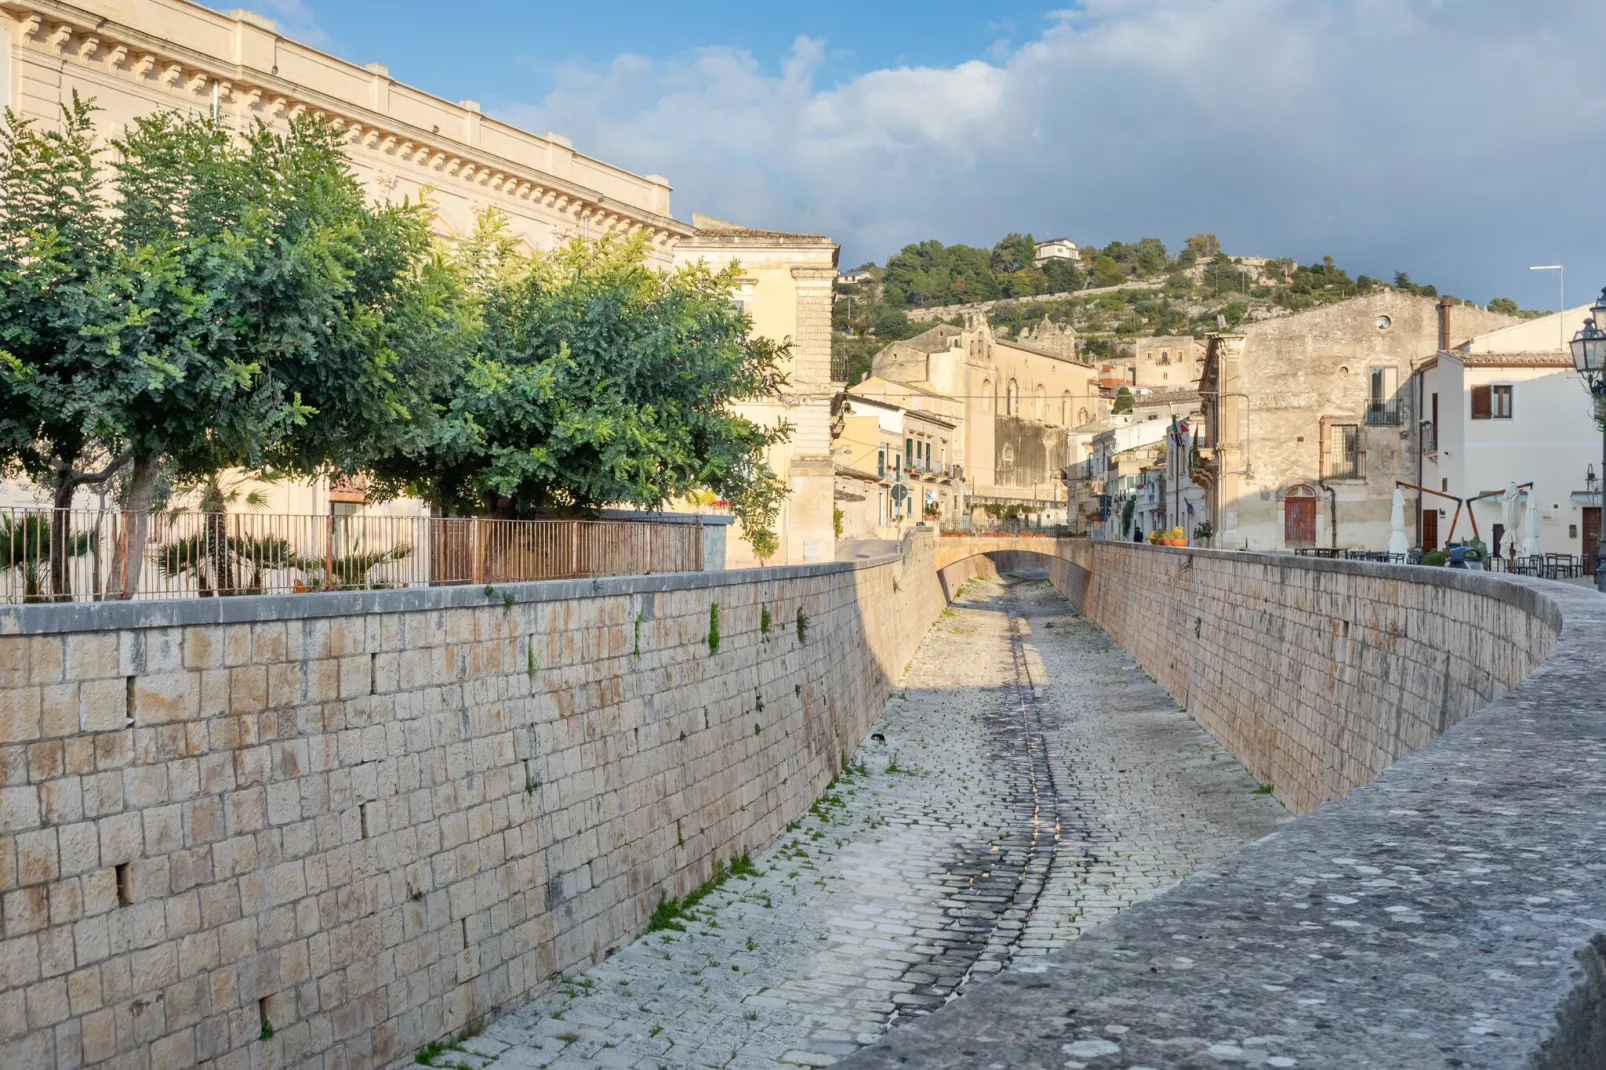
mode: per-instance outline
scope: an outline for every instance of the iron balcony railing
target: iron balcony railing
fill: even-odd
[[[701,519],[688,522],[609,520],[508,520],[371,515],[327,516],[250,513],[151,513],[138,546],[126,513],[31,509],[0,509],[0,603],[100,600],[110,598],[158,599],[514,582],[703,569]],[[136,575],[133,594],[121,594]]]
[[[1372,401],[1366,406],[1365,423],[1370,426],[1402,426],[1405,415],[1405,407],[1401,398],[1397,397],[1386,401]]]

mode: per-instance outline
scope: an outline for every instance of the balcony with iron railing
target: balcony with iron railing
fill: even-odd
[[[1406,410],[1402,396],[1397,396],[1386,400],[1373,400],[1366,406],[1365,423],[1369,426],[1403,426]]]

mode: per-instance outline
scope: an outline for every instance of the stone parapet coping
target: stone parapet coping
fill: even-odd
[[[1554,581],[1398,565],[1151,547],[1151,551],[1254,559],[1308,575],[1335,572],[1448,585],[1512,602],[1558,625],[1561,634],[1545,661],[1510,692],[1390,767],[1341,801],[1329,803],[1047,956],[1025,959],[937,1013],[908,1023],[841,1065],[855,1068],[1066,1067],[1108,1070],[1133,1067],[1494,1068],[1569,1070],[1606,1066],[1606,736],[1606,598],[1593,591]]]
[[[802,579],[877,567],[901,559],[902,554],[892,554],[850,561],[708,572],[671,572],[640,575],[505,583],[298,594],[0,606],[0,635],[41,635],[93,631],[262,622],[382,613],[400,613],[483,607],[492,601],[485,587],[495,589],[495,605],[511,597],[512,604],[535,603],[704,589]]]

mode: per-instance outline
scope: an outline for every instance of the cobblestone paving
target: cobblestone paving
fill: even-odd
[[[850,766],[807,816],[751,861],[757,871],[733,876],[700,903],[683,929],[650,932],[583,975],[566,978],[547,995],[493,1023],[483,1035],[434,1057],[434,1065],[505,1069],[620,1067],[637,1068],[827,1066],[904,1017],[928,1012],[1019,956],[1039,955],[1247,841],[1272,831],[1287,815],[1100,632],[1079,619],[1044,580],[1026,580],[1009,587],[974,580],[935,627]]]

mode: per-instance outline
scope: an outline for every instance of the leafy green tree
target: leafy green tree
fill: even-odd
[[[1245,320],[1248,310],[1247,306],[1242,300],[1233,300],[1226,305],[1222,311],[1223,316],[1229,326],[1237,326]]]
[[[990,267],[995,274],[1004,275],[1028,269],[1034,265],[1036,252],[1034,238],[1029,234],[1010,233],[993,246],[990,255]]]
[[[442,433],[421,452],[399,451],[376,466],[381,473],[409,484],[431,503],[451,513],[520,517],[574,513],[621,501],[649,509],[696,490],[709,489],[727,497],[749,534],[771,529],[786,487],[765,462],[766,451],[787,437],[788,426],[762,427],[735,411],[737,402],[775,397],[786,381],[781,369],[789,347],[750,334],[750,321],[731,304],[741,270],[737,264],[716,272],[698,264],[665,274],[648,265],[644,239],[578,242],[526,259],[511,248],[503,219],[488,215],[454,262],[475,307],[476,326],[467,370],[445,400]]]
[[[108,233],[103,213],[103,181],[93,143],[92,109],[76,96],[63,110],[61,129],[44,131],[7,110],[0,136],[0,475],[24,475],[52,491],[52,506],[65,511],[80,487],[106,483],[128,464],[131,454],[113,414],[128,382],[139,383],[144,371],[136,362],[119,374],[99,375],[128,312],[119,307],[119,288],[127,279],[128,264]],[[50,543],[36,556],[49,566],[49,586],[56,597],[70,597],[70,523],[47,524]]]
[[[70,504],[72,488],[128,466],[128,545],[141,546],[159,475],[201,483],[231,466],[308,474],[357,467],[377,449],[395,449],[431,436],[428,390],[452,378],[449,318],[427,284],[428,214],[420,204],[370,207],[331,126],[299,118],[281,135],[259,125],[240,135],[211,120],[164,113],[139,119],[113,142],[110,163],[103,167],[89,105],[75,97],[58,132],[42,132],[8,112],[0,155],[0,345],[6,350],[0,435],[5,461],[35,477],[54,470],[57,505]],[[143,553],[121,562],[119,545],[112,560],[112,595],[137,588]],[[90,455],[110,459],[101,473],[85,473],[79,462]],[[66,593],[55,571],[66,555],[52,553],[53,591]],[[53,526],[53,537],[69,538],[65,525]]]
[[[1133,263],[1138,274],[1142,276],[1152,276],[1164,271],[1168,261],[1166,246],[1157,238],[1141,238],[1133,250]]]
[[[1085,283],[1085,276],[1073,260],[1056,258],[1046,261],[1042,267],[1043,293],[1059,293],[1079,290]]]
[[[1194,261],[1210,261],[1222,253],[1221,243],[1214,233],[1198,233],[1187,238],[1185,242],[1185,249],[1193,254]]]
[[[1493,299],[1488,303],[1487,310],[1491,312],[1501,313],[1515,316],[1520,312],[1518,303],[1508,297],[1498,297]]]
[[[1121,271],[1115,260],[1106,254],[1100,256],[1093,261],[1092,270],[1094,281],[1097,286],[1104,287],[1119,285],[1127,279],[1126,274]]]
[[[1112,407],[1112,414],[1124,414],[1133,412],[1134,400],[1131,390],[1123,384],[1118,391]]]
[[[896,308],[883,308],[875,318],[874,329],[876,336],[884,342],[909,338],[921,332],[925,328],[911,320],[904,310]]]
[[[1231,291],[1241,291],[1247,287],[1242,269],[1227,255],[1218,253],[1206,266],[1203,272],[1202,282],[1207,291],[1217,295]]]

